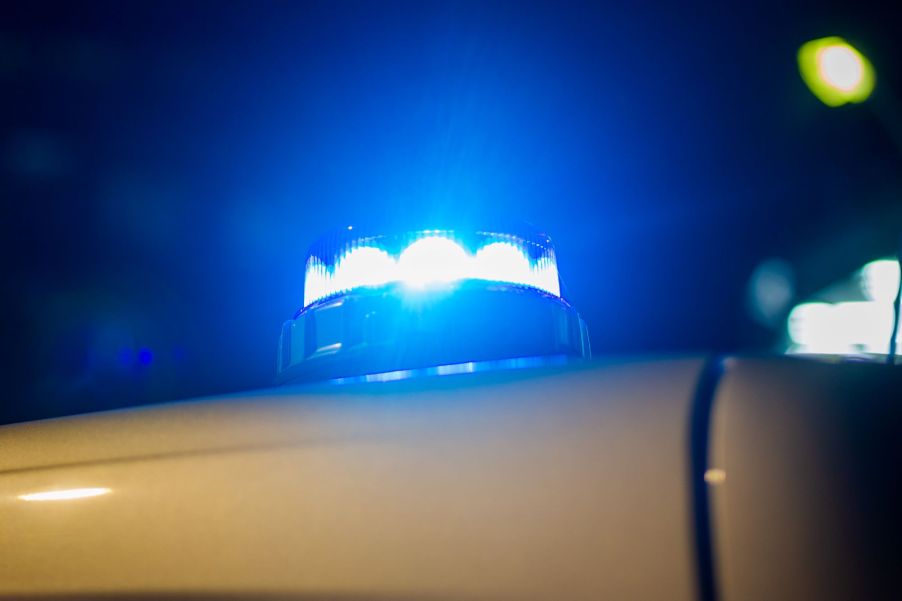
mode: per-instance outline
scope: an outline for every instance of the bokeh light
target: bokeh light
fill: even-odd
[[[822,49],[818,54],[818,71],[821,78],[831,86],[847,92],[853,90],[860,85],[864,76],[864,69],[860,55],[851,48],[843,45],[834,45]]]
[[[829,302],[805,302],[798,305],[790,312],[787,324],[787,332],[790,340],[789,353],[838,355],[883,354],[888,352],[895,314],[894,303],[899,285],[899,263],[890,259],[881,259],[870,262],[856,272],[860,291],[856,291],[853,286],[839,288],[846,291],[844,295]]]
[[[859,103],[865,101],[872,93],[875,83],[875,74],[872,65],[856,48],[840,37],[832,36],[807,42],[800,49],[798,55],[798,63],[801,76],[814,95],[826,105],[834,107],[849,103]]]
[[[863,267],[860,273],[860,284],[862,292],[867,298],[874,301],[893,302],[899,290],[900,267],[898,261],[894,259],[881,259],[870,262]]]

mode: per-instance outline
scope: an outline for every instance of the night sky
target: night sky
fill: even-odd
[[[555,239],[566,297],[584,314],[598,356],[772,349],[781,334],[750,319],[745,298],[750,274],[764,260],[777,257],[792,265],[800,299],[873,258],[890,253],[902,224],[902,160],[866,105],[827,109],[810,94],[799,77],[794,54],[805,40],[841,34],[870,57],[878,72],[877,102],[890,105],[889,90],[902,94],[902,19],[880,3],[734,3],[368,2],[119,2],[7,2],[0,11],[0,77],[3,93],[0,138],[4,339],[2,422],[269,386],[273,380],[279,328],[301,306],[304,252],[321,233],[353,223],[384,230],[513,219],[532,222]]]

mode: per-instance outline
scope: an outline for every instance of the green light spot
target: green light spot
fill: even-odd
[[[833,36],[810,41],[804,44],[798,52],[798,62],[801,76],[814,95],[828,106],[835,107],[850,103],[859,103],[865,101],[872,93],[875,83],[875,73],[872,65],[860,52],[842,38]]]

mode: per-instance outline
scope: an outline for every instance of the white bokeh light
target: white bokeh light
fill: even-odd
[[[847,92],[853,90],[860,85],[864,77],[865,71],[861,58],[853,49],[845,45],[836,44],[822,49],[818,55],[818,72],[825,82],[838,89]]]
[[[900,270],[898,261],[891,259],[882,259],[870,262],[862,268],[860,283],[863,294],[870,300],[891,302],[895,300],[899,287]]]
[[[863,353],[887,353],[894,314],[892,302],[883,301],[848,301],[835,303],[810,302],[797,305],[790,314],[788,322],[788,331],[793,345],[788,352],[839,355],[849,355]]]

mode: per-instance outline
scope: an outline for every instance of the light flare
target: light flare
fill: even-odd
[[[430,233],[418,238],[406,246],[396,258],[383,249],[367,244],[355,244],[340,255],[332,268],[316,256],[310,257],[305,269],[304,301],[305,307],[319,300],[358,288],[381,286],[392,283],[401,283],[415,289],[465,280],[483,280],[530,287],[560,297],[559,275],[553,250],[549,249],[533,262],[523,247],[515,241],[492,239],[479,248],[474,254],[468,253],[462,245],[446,235]]]
[[[90,487],[88,488],[77,488],[43,491],[24,494],[17,496],[19,500],[30,502],[53,501],[61,501],[93,497],[104,495],[108,494],[112,492],[110,488],[100,487]]]

